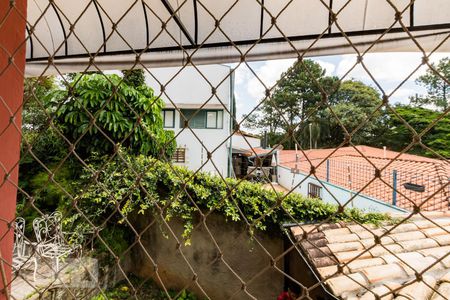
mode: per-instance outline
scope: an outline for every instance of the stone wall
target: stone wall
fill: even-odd
[[[255,240],[251,240],[245,225],[241,222],[226,221],[223,216],[212,214],[206,218],[205,222],[209,232],[203,224],[193,232],[190,246],[185,246],[182,242],[177,251],[177,243],[175,239],[163,224],[156,222],[146,230],[141,239],[141,245],[137,244],[133,247],[130,269],[138,276],[144,278],[152,277],[155,282],[159,282],[149,255],[158,266],[158,274],[166,287],[178,290],[186,288],[197,294],[201,299],[206,298],[201,289],[212,299],[252,299],[242,288],[258,299],[275,299],[283,289],[283,259],[272,265],[270,255],[275,258],[283,253],[283,238],[279,232],[257,232]],[[138,217],[135,224],[139,232],[152,222],[152,217],[147,215]],[[181,242],[181,234],[183,230],[182,223],[178,220],[172,220],[170,226]],[[187,261],[192,266],[192,270],[188,267]],[[241,280],[248,284],[244,287]],[[219,247],[223,255],[221,260]],[[217,246],[211,237],[215,239]]]

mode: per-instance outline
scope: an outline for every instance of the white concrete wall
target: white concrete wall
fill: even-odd
[[[227,139],[230,133],[230,118],[224,118],[223,129],[183,129],[179,127],[180,115],[178,111],[175,111],[175,126],[174,131],[177,136],[176,140],[178,147],[186,148],[186,163],[180,165],[184,165],[194,171],[198,170],[200,167],[203,171],[207,171],[215,174],[219,173],[226,177],[228,172],[229,142]],[[207,151],[212,152],[212,160],[214,164],[210,161],[205,164],[202,168],[202,166],[207,160]],[[223,144],[221,143],[226,140]]]
[[[322,186],[322,200],[327,203],[336,204],[340,203],[343,204],[349,201],[350,199],[355,193],[336,185],[323,181],[322,184],[316,179],[310,176],[295,189],[295,191],[306,196],[308,195],[308,183],[312,183],[317,185]],[[364,195],[357,195],[346,207],[350,208],[354,207],[368,212],[399,213],[406,212],[402,209]],[[306,178],[306,174],[301,173],[293,174],[289,168],[281,166],[277,166],[278,183],[282,186],[290,190],[297,185]]]
[[[146,83],[155,90],[155,95],[160,95],[161,91],[160,84],[165,85],[165,91],[161,96],[167,104],[171,103],[170,100],[176,104],[181,103],[202,104],[209,99],[208,104],[220,104],[219,100],[229,107],[231,96],[231,90],[230,86],[231,82],[230,77],[231,68],[224,65],[205,65],[196,67],[201,71],[199,72],[193,67],[189,67],[181,68],[177,67],[171,68],[155,68],[149,69],[151,74],[147,74],[146,79]],[[216,96],[212,97],[212,86],[217,89]]]
[[[232,140],[232,147],[234,148],[245,149],[249,149],[257,147],[261,147],[261,139],[253,137],[245,136],[245,140],[243,136],[239,134],[234,134]]]
[[[220,173],[224,176],[228,176],[229,147],[230,123],[230,115],[223,107],[223,129],[183,129],[183,124],[180,124],[180,113],[175,110],[175,128],[166,128],[169,130],[173,130],[177,136],[176,140],[178,147],[186,147],[186,163],[182,164],[194,171],[199,169],[216,174]],[[184,69],[166,86],[165,91],[161,96],[168,107],[179,104],[194,104],[199,107],[210,98],[208,104],[220,104],[219,99],[225,106],[230,111],[232,91],[232,78],[230,75],[230,68],[222,65],[213,65],[211,66],[200,66],[198,67],[206,78],[210,81],[212,85],[217,86],[217,95],[211,98],[212,94],[211,86],[207,82],[196,69],[192,67],[188,67]],[[153,75],[163,84],[167,83],[178,71],[181,68],[166,68],[162,69],[150,69],[151,75],[147,73],[146,80],[147,84],[154,88],[156,96],[160,94],[160,84],[151,76]],[[207,160],[207,151],[212,152],[212,159],[202,167]],[[225,77],[226,80],[220,83]]]

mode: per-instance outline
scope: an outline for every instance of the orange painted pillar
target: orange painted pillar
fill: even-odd
[[[26,0],[0,0],[0,300],[8,299],[11,277],[11,267],[14,234],[11,225],[15,218],[18,176],[18,162],[20,158],[21,120],[21,109],[23,98],[23,90],[25,59],[25,54],[26,6]]]

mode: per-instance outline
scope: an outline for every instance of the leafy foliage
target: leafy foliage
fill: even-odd
[[[49,94],[48,109],[57,116],[57,123],[63,134],[70,139],[72,143],[77,142],[77,148],[85,155],[93,151],[104,153],[111,152],[118,143],[136,153],[155,156],[163,154],[167,157],[171,156],[175,148],[175,141],[173,141],[173,132],[163,130],[161,111],[163,107],[162,100],[154,96],[153,90],[145,85],[136,86],[129,84],[118,75],[88,74],[90,75],[76,75],[68,85]],[[127,81],[136,84],[140,82],[134,78],[132,82],[128,77]]]
[[[286,72],[282,74],[273,93],[256,112],[249,116],[246,126],[252,128],[263,128],[268,131],[269,139],[273,142],[281,142],[275,138],[287,135],[286,142],[284,146],[289,149],[294,147],[295,141],[295,137],[298,133],[298,125],[305,120],[308,115],[313,109],[322,99],[322,93],[321,86],[328,92],[334,91],[338,78],[325,76],[325,70],[317,63],[311,60],[305,60],[302,62],[295,62]]]
[[[340,220],[354,220],[365,223],[376,223],[389,217],[382,214],[365,214],[353,208],[340,213],[337,206],[324,203],[320,200],[307,198],[297,193],[292,193],[286,196],[278,192],[265,189],[261,184],[227,178],[225,181],[220,177],[201,172],[195,173],[184,168],[168,164],[149,157],[128,155],[121,153],[125,160],[117,159],[111,162],[97,175],[87,171],[81,178],[86,182],[97,182],[91,185],[77,199],[78,206],[82,209],[97,226],[106,222],[107,227],[116,226],[124,223],[124,218],[137,214],[143,214],[147,211],[160,213],[156,206],[163,208],[161,216],[167,221],[177,217],[184,222],[184,231],[183,235],[185,242],[189,245],[192,229],[199,209],[205,212],[214,209],[229,220],[236,221],[242,221],[240,210],[250,224],[254,224],[250,231],[256,230],[279,229],[279,225],[286,221],[292,221],[286,213],[287,212],[298,222],[320,221],[329,218],[333,221]],[[90,162],[90,169],[97,170],[102,161],[100,157]],[[139,173],[144,174],[136,184],[136,178]],[[120,213],[121,217],[117,213],[113,215],[117,208]],[[125,234],[124,238],[135,236]],[[277,205],[281,203],[282,208]]]
[[[450,58],[447,57],[440,60],[438,64],[432,64],[433,69],[428,69],[426,73],[418,78],[415,82],[427,88],[427,95],[421,96],[412,97],[411,102],[419,106],[430,105],[444,111],[449,107],[449,100],[448,100],[450,92]]]
[[[51,212],[58,208],[68,197],[67,193],[74,195],[79,190],[80,163],[70,150],[70,144],[65,138],[69,138],[72,143],[81,138],[75,149],[76,153],[83,158],[89,157],[92,150],[106,155],[113,150],[114,145],[130,135],[121,145],[134,153],[158,156],[163,153],[169,158],[175,147],[173,132],[164,131],[161,116],[162,101],[154,96],[152,89],[145,85],[143,71],[128,71],[124,81],[117,75],[83,74],[68,74],[64,84],[51,77],[27,78],[25,82],[22,132],[24,137],[21,149],[20,174],[19,182],[22,192],[18,198],[18,212],[27,219],[27,223],[31,227],[31,222],[38,214],[37,208],[45,212]],[[117,231],[111,230],[107,236],[117,235]],[[83,131],[90,128],[84,137]],[[91,123],[93,119],[98,129]],[[50,122],[52,116],[57,117]]]
[[[179,300],[197,300],[197,297],[192,293],[186,290],[182,290],[181,292],[177,292],[173,290],[168,290],[169,298],[166,293],[157,286],[153,281],[147,280],[142,283],[140,279],[136,278],[135,276],[129,275],[128,278],[132,283],[134,287],[138,287],[135,292],[127,281],[119,282],[116,286],[105,291],[104,295],[100,294],[89,299],[92,300],[122,300],[141,299],[164,300],[168,299]]]
[[[448,114],[444,116],[439,112],[424,108],[398,105],[395,108],[396,113],[410,125],[415,131],[419,133],[425,129],[438,119],[441,118],[421,139],[424,144],[446,158],[450,158],[450,117]],[[379,135],[383,139],[379,142],[388,145],[398,151],[402,150],[413,141],[414,133],[394,114],[390,111],[382,130]],[[433,153],[418,146],[412,149],[411,152],[432,157],[437,156]]]
[[[293,149],[296,139],[302,147],[309,148],[310,137],[313,148],[322,147],[334,147],[340,144],[344,139],[346,132],[352,132],[360,123],[369,118],[381,102],[380,94],[373,88],[359,81],[350,80],[340,83],[336,77],[326,76],[325,71],[319,64],[311,60],[304,60],[302,64],[296,63],[283,74],[276,87],[271,98],[264,102],[261,108],[253,115],[249,116],[245,126],[252,128],[259,128],[268,131],[269,142],[273,145],[281,142],[284,136],[287,141],[282,145],[288,149]],[[366,142],[369,137],[373,136],[373,129],[377,127],[381,114],[376,112],[369,123],[353,135],[353,142],[358,143]],[[321,109],[314,110],[318,105]]]
[[[124,70],[122,71],[123,79],[125,83],[131,86],[137,87],[145,85],[145,75],[144,70],[140,69],[133,69],[131,70]]]
[[[55,78],[42,76],[40,77],[25,78],[24,83],[24,101],[22,117],[22,124],[23,132],[27,133],[32,131],[37,132],[42,132],[46,127],[48,117],[46,114],[44,98],[51,91],[56,88]]]

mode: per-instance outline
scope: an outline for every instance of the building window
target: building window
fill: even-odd
[[[172,161],[176,163],[185,163],[186,161],[186,148],[177,148],[172,158]]]
[[[206,123],[206,127],[209,128],[223,128],[223,110],[217,110],[215,111],[207,111],[206,116],[207,114]]]
[[[184,127],[184,122],[188,119],[190,128],[197,129],[223,129],[223,110],[201,110],[185,109],[180,111],[183,113],[180,117],[180,127]]]
[[[174,128],[175,126],[175,110],[173,109],[164,109],[162,112],[162,113],[164,128]]]
[[[312,183],[308,183],[308,195],[309,197],[322,199],[321,194],[321,190],[323,188],[317,185]]]

